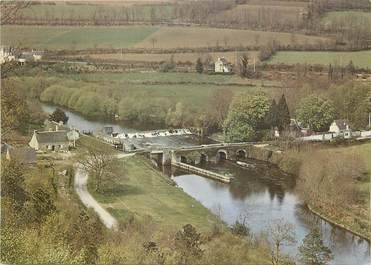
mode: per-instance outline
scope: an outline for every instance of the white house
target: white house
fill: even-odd
[[[12,54],[11,49],[2,47],[0,49],[0,64],[5,64],[3,63],[13,61],[15,60],[15,56]]]
[[[218,58],[216,62],[215,63],[215,73],[230,73],[232,70],[231,64],[227,62],[227,61],[223,56],[222,58]]]
[[[338,136],[342,135],[345,138],[351,138],[351,136],[352,136],[350,127],[348,121],[344,119],[340,119],[338,120],[334,120],[330,126],[329,131],[329,132],[334,133]]]

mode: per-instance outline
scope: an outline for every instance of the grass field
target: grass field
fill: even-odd
[[[16,46],[43,49],[69,49],[104,48],[120,48],[131,47],[153,33],[159,29],[157,27],[149,26],[132,26],[110,27],[66,27],[32,26],[1,26],[1,44],[8,46]]]
[[[198,47],[235,46],[259,46],[268,44],[274,40],[278,43],[285,45],[292,43],[294,38],[297,44],[318,44],[318,42],[324,42],[331,41],[327,38],[296,34],[260,31],[245,30],[229,29],[225,29],[201,27],[162,27],[153,34],[149,36],[143,41],[136,44],[135,47],[146,48],[152,48],[153,46],[157,48],[178,48],[189,47],[194,48]],[[155,40],[154,46],[153,44],[153,40]]]
[[[324,16],[323,17],[321,21],[322,24],[325,25],[329,26],[334,23],[340,23],[348,20],[353,18],[354,17],[358,19],[362,18],[366,20],[371,24],[371,12],[351,11],[335,11],[333,12],[329,12]]]
[[[89,54],[86,59],[119,62],[158,62],[171,60],[172,55],[175,62],[188,62],[195,63],[198,58],[204,59],[208,56],[212,57],[214,61],[219,57],[223,57],[227,59],[230,63],[236,63],[236,60],[243,54],[248,54],[249,58],[253,58],[255,57],[258,62],[258,51],[251,51],[247,52],[221,52],[199,53],[178,53],[164,54],[142,53],[133,53],[117,54],[118,53],[111,54]],[[82,56],[77,55],[67,57],[71,58],[78,58]]]
[[[351,60],[355,66],[361,68],[371,68],[371,50],[368,51],[350,52],[296,52],[292,51],[284,52],[279,52],[268,62],[271,64],[277,64],[281,63],[288,64],[304,63],[313,64],[318,64],[329,65],[327,64],[347,65]]]
[[[1,26],[2,45],[8,45],[42,49],[81,49],[98,47],[99,48],[123,48],[127,47],[148,48],[188,48],[226,46],[247,46],[266,45],[274,40],[278,43],[285,45],[292,43],[294,41],[298,44],[318,44],[318,42],[326,42],[330,40],[326,38],[295,34],[271,32],[244,30],[222,29],[202,27],[167,27],[145,26],[97,27],[75,27],[27,26]]]
[[[149,21],[151,18],[151,11],[153,11],[155,16],[164,19],[171,17],[172,5],[160,5],[142,1],[142,2],[133,3],[127,2],[115,1],[104,5],[83,3],[75,4],[58,3],[54,5],[50,5],[46,4],[42,5],[33,5],[21,11],[22,17],[35,19],[85,19],[104,18],[128,20],[134,19],[142,21]]]
[[[186,224],[190,223],[201,230],[206,231],[210,230],[213,224],[217,222],[216,217],[198,202],[173,185],[170,179],[153,168],[149,161],[140,157],[136,156],[131,158],[127,158],[122,161],[122,174],[115,184],[105,190],[103,194],[93,193],[93,196],[109,211],[119,219],[124,220],[133,214],[137,217],[142,218],[148,215],[154,218],[155,221],[163,225],[175,226],[179,228]]]

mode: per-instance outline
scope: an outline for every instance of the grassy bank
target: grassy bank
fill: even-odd
[[[284,158],[280,164],[281,168],[292,173],[298,174],[298,182],[297,189],[299,194],[315,213],[332,222],[369,240],[371,239],[371,222],[369,218],[369,209],[370,197],[369,199],[371,172],[371,142],[349,146],[335,147],[319,147],[299,152],[295,151],[290,151],[286,152]]]
[[[371,60],[369,59],[371,56],[371,51],[344,52],[313,52],[289,51],[287,52],[277,52],[269,62],[271,64],[277,64],[281,63],[286,64],[296,64],[298,63],[303,64],[305,63],[315,65],[315,64],[326,65],[326,66],[330,64],[335,65],[347,65],[351,60],[355,67],[362,68],[371,68]]]
[[[181,189],[175,187],[171,180],[166,176],[154,169],[148,160],[139,156],[127,158],[120,161],[122,168],[122,175],[113,183],[105,188],[102,193],[97,193],[90,189],[94,197],[110,212],[120,220],[125,220],[132,215],[139,218],[143,218],[148,215],[152,217],[156,222],[166,226],[174,226],[179,228],[188,223],[190,223],[203,231],[209,231],[217,221],[216,217],[198,202],[184,193]]]

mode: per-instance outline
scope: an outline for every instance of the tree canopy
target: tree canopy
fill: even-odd
[[[49,117],[50,120],[54,121],[60,123],[58,122],[63,122],[63,124],[66,124],[69,118],[62,109],[58,108],[56,108],[56,109]]]
[[[227,141],[231,142],[236,141],[250,141],[254,139],[256,135],[256,131],[259,125],[263,123],[267,113],[269,109],[269,104],[268,99],[264,93],[258,93],[253,95],[249,94],[244,94],[236,96],[233,100],[230,107],[227,118],[224,124],[224,133]]]
[[[333,102],[330,100],[324,99],[318,96],[314,95],[310,95],[300,101],[298,108],[296,110],[296,115],[298,120],[304,124],[302,125],[309,127],[311,130],[319,132],[320,131],[326,131],[331,123],[336,117],[336,114]]]

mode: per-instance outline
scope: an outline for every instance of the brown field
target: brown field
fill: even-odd
[[[142,41],[136,44],[135,47],[142,48],[188,48],[226,46],[239,47],[267,45],[274,40],[281,45],[298,44],[314,44],[332,42],[329,38],[309,36],[298,34],[271,32],[246,30],[226,29],[199,27],[161,27],[158,31],[152,34]]]
[[[170,60],[173,55],[173,61],[182,63],[189,62],[195,63],[198,58],[204,59],[209,55],[215,61],[219,57],[223,57],[227,59],[230,63],[236,63],[236,59],[240,57],[242,54],[247,53],[250,58],[258,58],[258,52],[254,51],[248,52],[221,52],[199,53],[185,53],[163,54],[155,54],[135,53],[117,54],[119,53],[111,54],[90,54],[87,58],[94,60],[110,61],[115,62],[159,62],[163,61]],[[67,56],[70,58],[76,58],[80,56]]]
[[[306,7],[308,6],[308,2],[302,1],[286,1],[268,0],[251,0],[246,4],[251,5],[270,6],[283,6],[302,7]]]
[[[46,2],[44,3],[51,2],[57,2],[61,3],[65,2],[77,4],[77,3],[90,4],[88,3],[95,4],[101,4],[108,5],[106,4],[115,5],[126,5],[147,4],[154,4],[173,3],[177,1],[175,0],[67,0],[69,1],[63,0],[39,0],[39,2]]]

